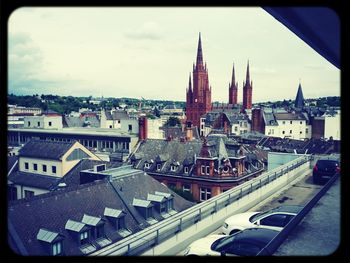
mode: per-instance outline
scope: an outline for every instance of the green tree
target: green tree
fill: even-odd
[[[165,124],[165,126],[170,127],[180,126],[181,124],[180,120],[176,117],[171,116],[170,118],[169,116],[169,118]]]

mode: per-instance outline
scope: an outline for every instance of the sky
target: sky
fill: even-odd
[[[228,102],[228,86],[232,76],[232,68],[234,63],[236,80],[238,84],[238,103],[242,102],[242,89],[246,74],[247,64],[249,59],[250,75],[253,85],[253,103],[289,99],[294,100],[300,82],[305,99],[329,96],[340,96],[340,71],[260,7],[186,7],[181,8],[149,7],[42,7],[34,8],[24,7],[15,10],[11,15],[8,22],[8,68],[9,72],[8,93],[13,93],[18,95],[49,94],[64,96],[123,97],[185,101],[189,75],[192,71],[192,66],[196,59],[199,32],[201,32],[203,58],[207,65],[209,76],[209,83],[212,87],[212,101]]]

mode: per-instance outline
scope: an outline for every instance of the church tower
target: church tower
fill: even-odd
[[[229,104],[236,105],[237,103],[237,98],[238,84],[235,80],[235,75],[234,64],[233,66],[232,77],[232,81],[233,82],[229,83]]]
[[[193,67],[193,86],[191,80],[191,75],[189,81],[186,97],[186,113],[187,121],[191,121],[194,126],[200,127],[200,117],[207,112],[211,111],[211,87],[209,87],[207,64],[203,64],[203,58],[201,40],[201,36],[199,32],[199,37],[196,63]]]
[[[247,68],[246,79],[245,84],[243,81],[243,106],[242,110],[249,109],[253,108],[252,107],[252,81],[250,81],[249,65],[249,61],[248,60]]]

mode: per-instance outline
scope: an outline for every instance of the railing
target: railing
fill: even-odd
[[[95,256],[110,255],[138,255],[173,236],[207,217],[208,217],[229,205],[247,195],[282,176],[290,171],[295,169],[309,161],[311,157],[308,155],[304,155],[288,163],[278,167],[270,171],[214,197],[207,200],[168,218],[161,221],[147,228],[91,254]]]
[[[287,225],[283,228],[281,232],[262,249],[257,255],[260,256],[273,255],[275,252],[285,240],[289,235],[291,232],[300,222],[308,213],[315,205],[323,195],[324,195],[339,176],[339,174],[337,174],[331,178],[324,186],[305,206]]]

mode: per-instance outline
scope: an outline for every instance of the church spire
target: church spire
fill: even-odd
[[[203,59],[202,50],[201,39],[201,35],[199,31],[199,39],[198,43],[197,56],[196,66],[198,67],[199,65],[203,65]]]
[[[250,79],[249,66],[249,59],[248,61],[247,68],[246,79],[246,83],[250,84],[248,83],[250,83]]]
[[[233,64],[232,77],[232,82],[231,82],[233,86],[236,84],[235,80],[235,76],[234,63]]]
[[[191,77],[191,72],[189,75],[189,89],[192,93]]]

